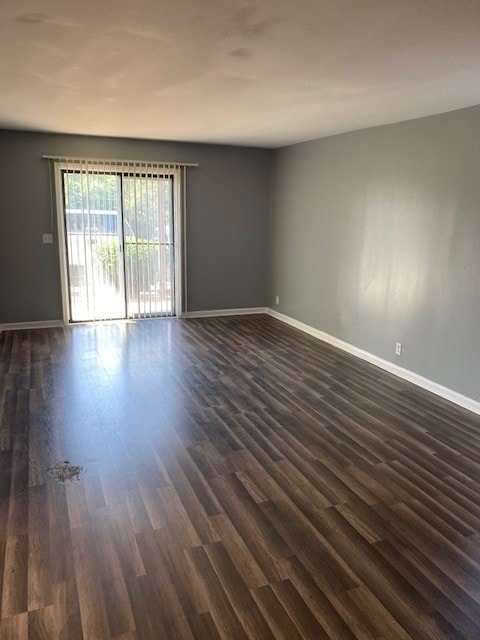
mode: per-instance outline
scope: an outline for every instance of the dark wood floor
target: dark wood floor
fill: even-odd
[[[2,418],[0,434],[0,572],[2,640],[47,639],[83,640],[300,639],[371,640],[480,639],[480,419],[348,355],[263,315],[238,318],[160,321],[0,333]],[[45,471],[62,458],[85,467],[80,483],[58,485]]]

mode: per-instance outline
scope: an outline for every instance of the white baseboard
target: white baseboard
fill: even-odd
[[[341,340],[333,336],[270,308],[267,308],[266,313],[271,316],[285,323],[347,352],[414,384],[477,414],[480,414],[480,402],[463,395],[440,384],[432,381],[416,373],[401,367],[380,357]]]
[[[7,323],[0,324],[0,331],[10,330],[14,330],[35,329],[57,327],[64,326],[63,320],[50,320],[46,321],[35,321],[29,322]]]
[[[255,314],[266,314],[269,310],[265,307],[257,307],[253,308],[246,308],[226,309],[210,310],[200,311],[184,312],[181,317],[186,319],[193,318],[213,317],[222,316],[248,315]]]

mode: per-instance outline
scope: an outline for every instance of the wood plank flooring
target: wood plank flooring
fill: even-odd
[[[1,372],[0,479],[0,639],[5,640],[250,640],[278,638],[284,640],[467,640],[480,639],[480,418],[266,316],[150,321],[0,333]],[[45,472],[58,461],[67,459],[85,468],[80,482],[62,486]]]

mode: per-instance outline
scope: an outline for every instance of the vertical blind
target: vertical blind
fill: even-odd
[[[183,164],[98,160],[50,157],[56,164],[58,171],[57,187],[62,189],[63,217],[69,314],[71,322],[125,318],[142,318],[175,315],[178,296],[180,256],[176,256],[177,242],[182,230],[176,228],[175,208],[180,206],[182,168],[188,165]]]

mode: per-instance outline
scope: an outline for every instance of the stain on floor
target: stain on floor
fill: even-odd
[[[68,460],[60,460],[51,467],[47,469],[47,474],[61,484],[71,484],[79,481],[83,472],[83,467],[81,466],[74,465]]]

